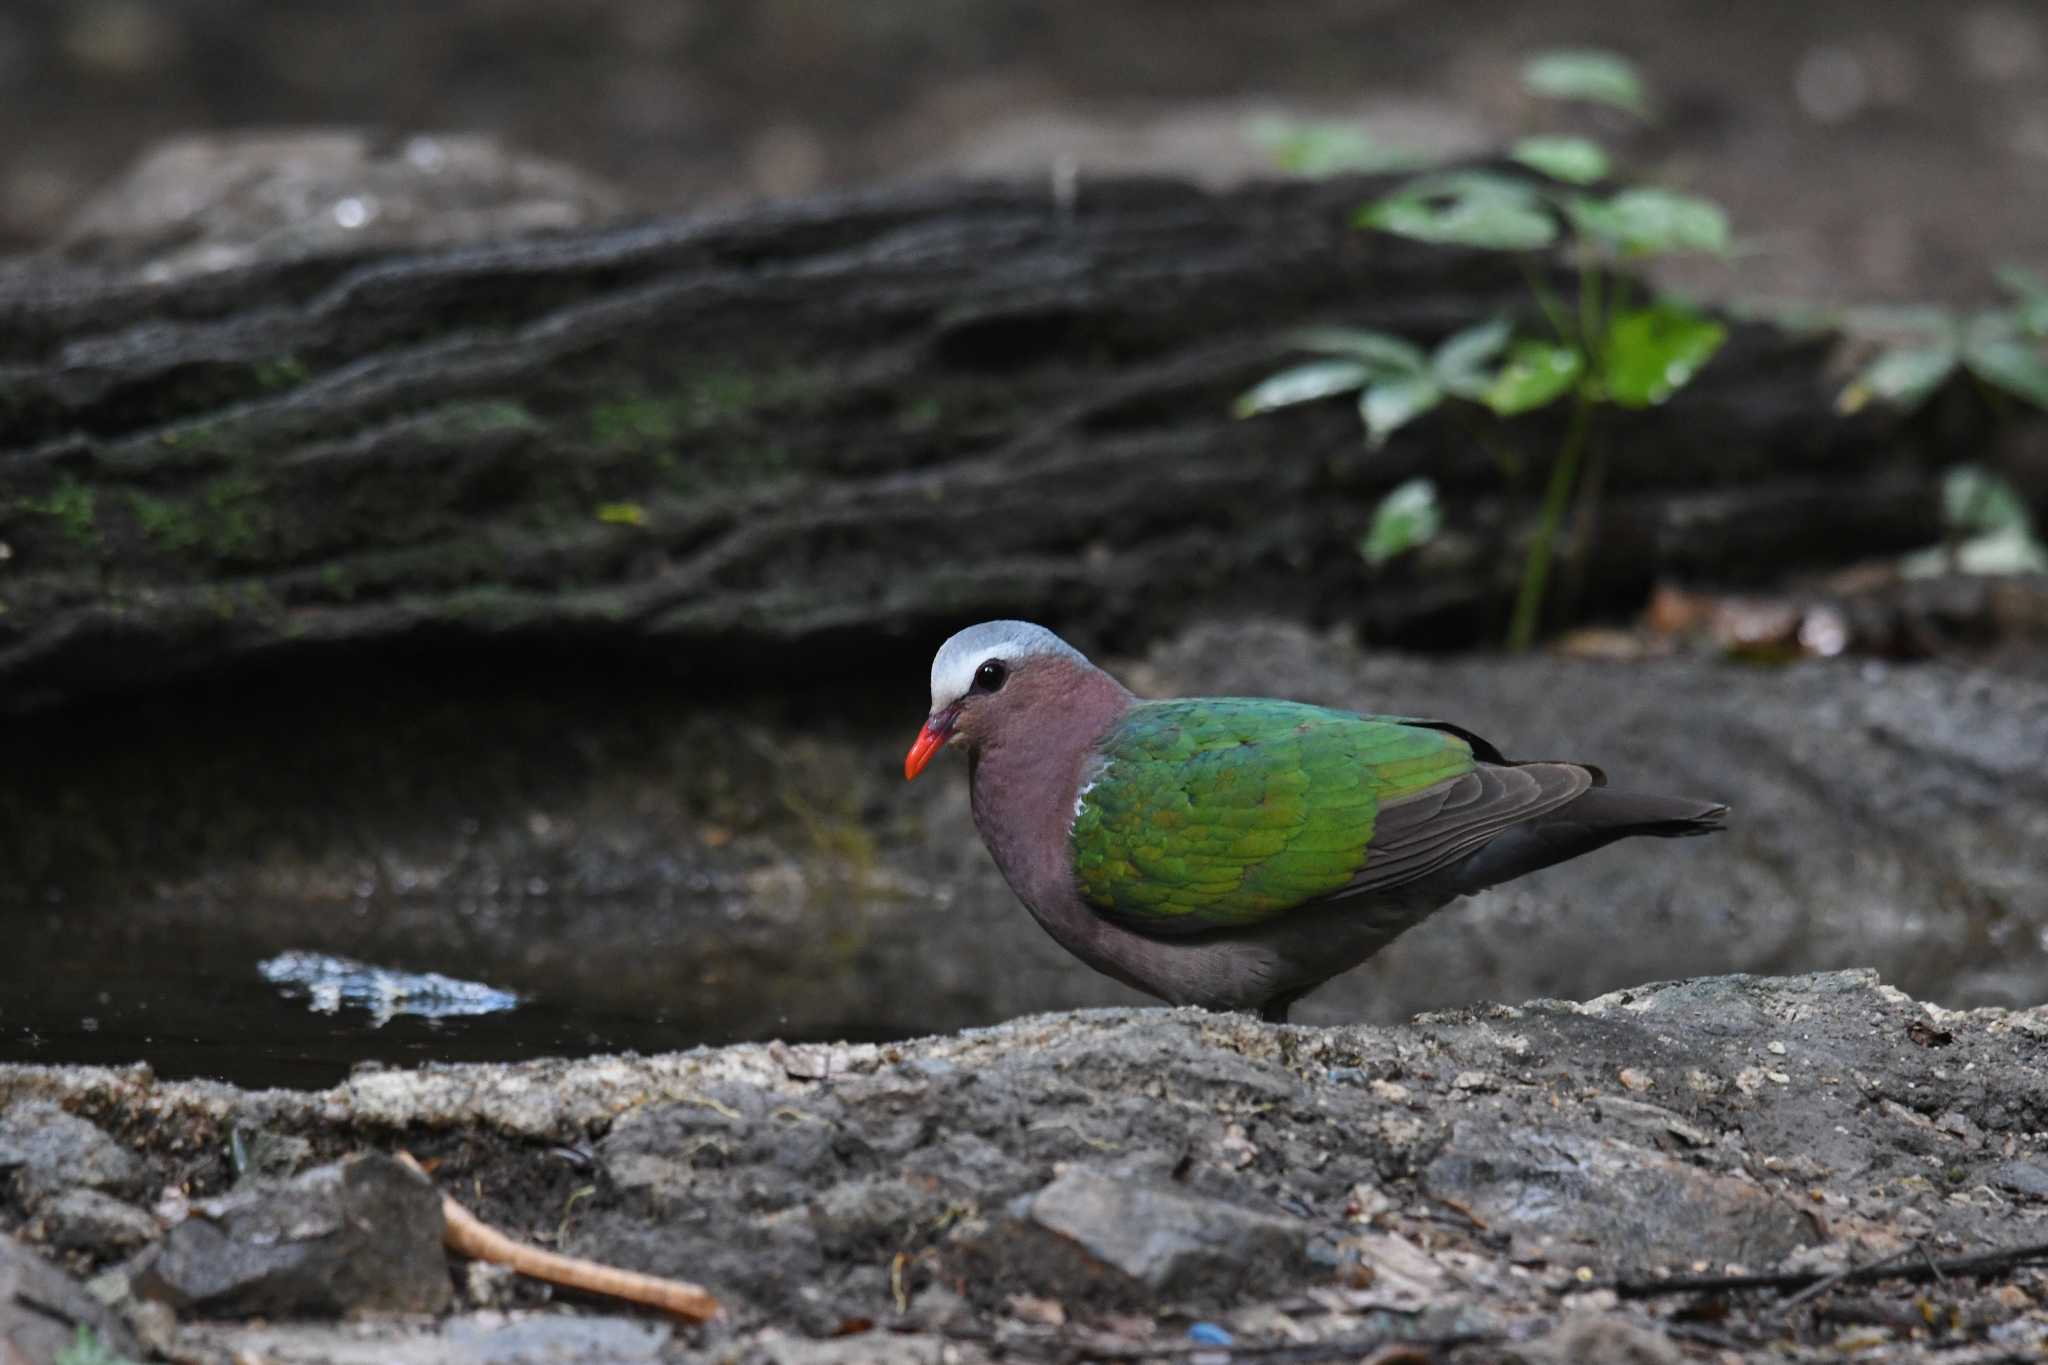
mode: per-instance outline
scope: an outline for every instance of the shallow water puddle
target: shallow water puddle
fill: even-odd
[[[164,1077],[221,1079],[245,1087],[319,1088],[335,1084],[365,1062],[397,1065],[583,1055],[620,1050],[663,1051],[705,1041],[661,1012],[643,1014],[320,952],[276,950],[275,945],[206,943],[174,926],[152,926],[139,914],[118,934],[35,928],[15,937],[0,963],[0,1063],[124,1065],[146,1061]]]

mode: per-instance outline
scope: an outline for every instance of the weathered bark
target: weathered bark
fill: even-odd
[[[1193,612],[1254,602],[1312,619],[1355,619],[1378,639],[1457,643],[1496,627],[1513,557],[1500,552],[1530,516],[1536,481],[1510,491],[1469,423],[1437,415],[1370,456],[1341,401],[1243,423],[1227,415],[1229,398],[1282,359],[1274,334],[1306,320],[1350,321],[1432,338],[1493,311],[1525,308],[1525,281],[1512,260],[1424,247],[1347,226],[1370,183],[1266,185],[1215,196],[1161,181],[1086,184],[1070,205],[1037,188],[964,185],[894,191],[484,249],[278,262],[157,287],[8,270],[0,286],[0,691],[12,707],[323,644],[429,639],[658,645],[703,667],[797,644],[918,634],[998,611],[1053,618],[1086,643],[1139,622],[1152,634]],[[1745,325],[1695,385],[1667,408],[1609,429],[1608,502],[1580,610],[1631,602],[1658,573],[1741,580],[1932,539],[1929,443],[1885,413],[1835,418],[1824,344]],[[1379,491],[1422,470],[1437,478],[1474,553],[1440,555],[1369,581],[1352,550]],[[1492,432],[1495,445],[1540,462],[1557,430],[1541,417]]]

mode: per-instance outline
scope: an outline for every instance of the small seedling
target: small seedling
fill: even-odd
[[[1718,204],[1655,186],[1595,190],[1611,173],[1611,160],[1600,144],[1577,137],[1530,137],[1516,144],[1511,156],[1535,177],[1471,170],[1430,172],[1359,209],[1356,225],[1436,244],[1522,255],[1535,309],[1547,323],[1548,335],[1518,335],[1509,319],[1495,318],[1458,332],[1429,352],[1407,338],[1364,329],[1322,328],[1292,334],[1289,346],[1319,358],[1277,373],[1240,397],[1238,416],[1356,392],[1367,444],[1378,450],[1395,431],[1452,399],[1507,419],[1571,397],[1573,414],[1553,461],[1537,531],[1524,566],[1508,637],[1511,649],[1526,649],[1534,640],[1554,546],[1573,496],[1598,407],[1645,408],[1665,402],[1689,382],[1725,341],[1726,327],[1675,297],[1631,302],[1616,267],[1678,252],[1724,254],[1732,247],[1728,219]],[[1632,66],[1612,54],[1579,51],[1542,54],[1524,66],[1524,83],[1534,94],[1607,104],[1648,118],[1650,101]],[[1577,306],[1568,310],[1554,295],[1530,254],[1566,245],[1578,273]],[[1407,484],[1384,498],[1362,546],[1375,565],[1428,536],[1381,537],[1381,517],[1400,523],[1389,502],[1414,495]]]
[[[1429,478],[1419,477],[1404,482],[1388,493],[1376,507],[1370,529],[1359,545],[1361,556],[1375,569],[1409,549],[1429,542],[1441,527],[1441,516],[1434,484]]]
[[[1965,465],[1950,469],[1943,480],[1943,522],[1948,535],[1947,543],[1911,553],[1901,561],[1900,571],[1908,577],[1936,576],[1952,572],[1988,575],[2048,572],[2048,549],[2037,536],[2024,501],[2007,481],[1979,466]]]
[[[1907,409],[1916,408],[1960,370],[1991,390],[2048,410],[2048,282],[2009,264],[1996,273],[2012,300],[2007,306],[1962,315],[1936,306],[1850,310],[1840,317],[1840,326],[1851,338],[1878,345],[1877,352],[1838,396],[1837,407],[1848,415],[1877,400]]]
[[[1536,54],[1525,60],[1520,77],[1525,89],[1538,95],[1556,99],[1608,105],[1647,119],[1652,115],[1648,91],[1632,63],[1614,53],[1595,49],[1559,49]]]

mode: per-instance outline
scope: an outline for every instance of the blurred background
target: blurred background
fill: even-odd
[[[1957,1007],[2048,999],[2048,606],[2037,527],[2048,508],[2048,12],[2023,3],[1386,0],[799,3],[795,0],[38,0],[0,19],[0,895],[0,1061],[131,1061],[252,1083],[326,1084],[360,1063],[677,1047],[745,1038],[893,1037],[1136,997],[1063,957],[1009,898],[968,823],[962,764],[901,784],[932,652],[951,629],[997,614],[1042,618],[1148,694],[1256,692],[1463,722],[1514,754],[1561,754],[1736,807],[1725,839],[1606,852],[1449,910],[1296,1011],[1297,1020],[1387,1019],[1475,1000],[1593,994],[1668,975],[1873,965],[1910,991]],[[1726,211],[1727,249],[1630,251],[1594,288],[1595,309],[1669,300],[1650,386],[1600,419],[1563,517],[1538,522],[1571,436],[1562,401],[1532,412],[1451,387],[1369,442],[1349,388],[1238,420],[1230,405],[1290,364],[1289,327],[1370,325],[1429,350],[1498,314],[1540,332],[1553,290],[1583,310],[1574,256],[1360,230],[1353,216],[1429,165],[1497,167],[1531,135],[1593,139],[1611,160],[1594,180],[1664,187]],[[1536,89],[1532,55],[1594,48],[1629,64],[1645,106]],[[1563,547],[1511,652],[1535,540]]]
[[[1142,171],[1223,183],[1271,171],[1274,159],[1248,132],[1259,116],[1348,121],[1390,145],[1444,155],[1487,153],[1526,128],[1532,114],[1515,72],[1526,54],[1552,47],[1612,47],[1637,62],[1664,109],[1656,125],[1627,129],[1630,161],[1724,202],[1753,247],[1736,279],[1759,290],[1855,300],[1978,297],[1991,289],[1986,261],[2042,262],[2048,160],[2048,21],[2030,4],[1823,0],[1808,4],[1581,1],[1541,8],[1479,0],[1450,16],[1409,0],[1292,0],[1272,6],[1154,0],[1078,5],[972,0],[815,5],[796,0],[449,0],[439,3],[195,0],[41,0],[0,14],[0,242],[21,250],[77,233],[94,197],[147,150],[173,134],[344,127],[383,137],[473,132],[578,173],[619,213],[692,213],[776,197],[950,173],[1037,175],[1067,163],[1085,172]]]

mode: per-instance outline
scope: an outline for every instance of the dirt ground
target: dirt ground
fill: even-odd
[[[0,11],[0,248],[48,242],[97,187],[163,136],[208,128],[351,125],[394,134],[478,130],[607,176],[642,210],[670,212],[932,173],[1145,169],[1217,180],[1257,173],[1265,164],[1244,129],[1261,112],[1355,119],[1385,140],[1442,152],[1480,151],[1556,116],[1530,106],[1514,80],[1519,56],[1546,46],[1599,43],[1639,60],[1663,102],[1656,126],[1599,125],[1640,172],[1722,198],[1747,241],[1741,260],[1693,282],[1715,293],[1812,299],[1982,296],[1999,261],[2048,262],[2048,17],[2021,3],[1926,4],[1921,0],[1580,1],[1540,6],[1470,0],[1453,11],[1412,0],[1292,0],[1255,6],[1211,0],[1120,0],[1091,4],[964,0],[942,6],[899,0],[823,6],[799,0],[367,0],[342,8],[315,0],[61,0]]]

